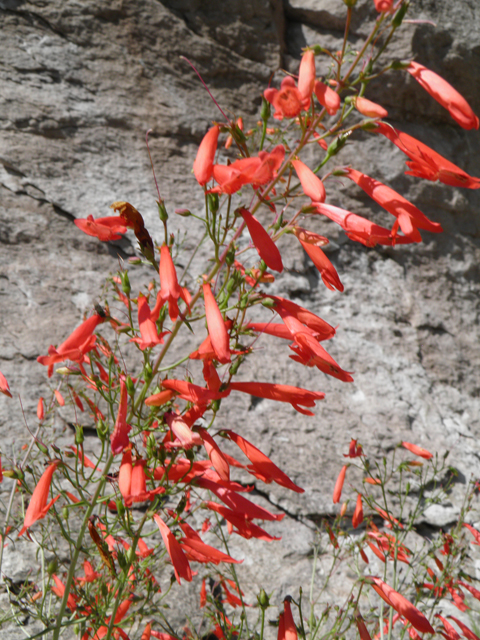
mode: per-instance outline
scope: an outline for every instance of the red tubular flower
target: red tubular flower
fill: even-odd
[[[185,555],[180,544],[172,533],[169,528],[159,515],[155,514],[153,517],[160,531],[164,543],[171,560],[174,570],[175,576],[179,584],[181,584],[180,578],[184,578],[188,582],[192,581],[192,574],[188,560]]]
[[[405,441],[401,443],[403,447],[411,452],[416,455],[428,460],[432,458],[434,455],[427,450],[414,444]]]
[[[446,632],[439,632],[448,640],[460,640],[460,636],[453,626],[442,616],[439,614],[435,614],[435,617],[439,618],[443,625]]]
[[[250,394],[253,396],[277,401],[290,403],[297,411],[305,415],[315,415],[302,407],[315,407],[315,401],[324,399],[325,395],[323,392],[315,392],[292,386],[262,382],[231,382],[228,389]]]
[[[473,177],[423,143],[411,136],[398,130],[386,123],[377,123],[377,127],[375,131],[385,136],[412,160],[406,163],[410,170],[406,174],[434,181],[438,180],[443,183],[451,186],[475,189],[480,188],[480,178]]]
[[[399,614],[409,621],[416,630],[422,633],[435,633],[433,628],[425,616],[411,603],[404,597],[380,579],[376,577],[370,576],[373,582],[372,586],[378,594],[388,605],[393,607]]]
[[[123,450],[130,444],[128,434],[132,427],[126,423],[128,404],[128,394],[125,381],[122,377],[120,380],[120,401],[114,430],[110,437],[111,441],[111,449],[113,454],[118,454],[123,452]]]
[[[159,272],[161,288],[157,296],[157,302],[154,309],[151,313],[151,319],[155,322],[158,318],[161,307],[168,301],[169,316],[172,322],[176,321],[179,314],[178,301],[181,297],[189,309],[190,296],[186,288],[179,286],[175,268],[168,246],[164,244],[161,248],[161,252]]]
[[[446,81],[438,75],[417,62],[412,61],[407,70],[432,97],[442,106],[447,109],[454,120],[462,127],[467,130],[479,128],[479,119],[474,113],[467,101]]]
[[[293,340],[294,336],[292,332],[284,324],[269,322],[268,323],[248,323],[245,328],[259,333],[263,333],[287,340]]]
[[[146,485],[145,466],[146,462],[143,460],[136,460],[134,467],[132,464],[132,456],[130,451],[123,453],[122,463],[120,467],[118,481],[119,485],[119,489],[124,499],[125,505],[129,507],[136,502],[143,502],[147,500],[154,500],[156,495],[165,491],[164,487],[159,487],[153,490],[147,491]]]
[[[57,468],[58,462],[54,462],[48,466],[40,478],[33,492],[25,515],[24,524],[17,537],[23,536],[21,535],[38,520],[43,519],[49,510],[58,499],[59,495],[54,498],[47,504],[48,497],[52,480],[53,474]]]
[[[216,302],[209,283],[204,283],[203,288],[207,326],[211,341],[218,361],[223,364],[230,362],[229,335],[225,326],[225,322]]]
[[[307,196],[311,199],[313,203],[320,202],[324,202],[326,198],[325,188],[322,181],[309,167],[299,160],[292,160],[291,164],[292,164],[296,172],[301,183],[302,188],[306,196]]]
[[[127,227],[123,218],[119,216],[111,216],[94,219],[92,215],[90,215],[85,219],[75,219],[74,224],[87,235],[95,237],[102,241],[111,241],[120,239],[127,231]]]
[[[199,562],[207,563],[211,562],[216,565],[222,562],[233,564],[239,564],[243,562],[243,560],[236,560],[230,556],[204,543],[199,535],[191,526],[184,522],[180,522],[180,525],[185,535],[185,537],[181,539],[180,543],[183,549],[186,553],[196,557],[194,559]]]
[[[236,443],[238,446],[250,460],[255,470],[261,473],[267,483],[273,481],[280,485],[299,493],[303,493],[304,489],[294,484],[286,474],[282,471],[263,453],[257,448],[241,436],[230,430],[223,432],[228,435],[229,439]]]
[[[229,391],[219,392],[215,392],[186,381],[171,379],[166,379],[162,381],[162,386],[166,389],[178,393],[181,398],[199,405],[205,405],[212,401],[229,396]],[[145,401],[146,405],[157,406],[159,393],[149,397]]]
[[[348,465],[344,465],[341,470],[335,484],[333,495],[333,504],[337,504],[340,500],[345,479],[346,472]]]
[[[320,81],[316,81],[314,87],[314,91],[317,98],[319,102],[327,111],[331,115],[335,115],[340,107],[341,101],[339,94],[334,91],[324,83]]]
[[[455,617],[451,615],[447,617],[455,621],[462,631],[464,636],[468,640],[480,640],[478,636],[474,633],[461,621],[459,620]]]
[[[471,532],[475,539],[475,541],[472,541],[471,544],[480,546],[480,532],[477,530],[472,526],[466,523],[463,523],[464,528],[465,527]]]
[[[182,417],[182,416],[171,413],[167,413],[165,416],[165,420],[175,436],[178,440],[183,448],[188,449],[197,444],[201,444],[201,439],[192,432],[190,428]]]
[[[377,244],[389,246],[393,246],[396,244],[405,244],[413,241],[409,238],[398,236],[390,230],[375,224],[368,220],[351,212],[332,205],[324,204],[320,203],[316,205],[317,213],[324,215],[338,224],[343,228],[346,234],[350,239],[361,243],[368,247],[375,247]]]
[[[376,10],[381,13],[387,12],[391,12],[393,10],[394,0],[374,0]]]
[[[41,365],[49,366],[68,360],[79,362],[83,360],[85,354],[95,347],[96,337],[93,333],[97,326],[103,322],[104,318],[97,314],[94,314],[73,331],[71,335],[57,348],[50,346],[48,352],[49,356],[40,356],[36,359]]]
[[[349,453],[347,454],[343,454],[343,457],[352,458],[360,457],[364,455],[363,452],[362,445],[357,445],[357,440],[352,438],[349,447]]]
[[[336,289],[341,292],[344,292],[344,287],[340,280],[337,272],[333,265],[319,246],[305,240],[304,238],[306,231],[298,227],[295,230],[295,234],[305,251],[312,261],[319,272],[326,287],[332,291]],[[322,236],[317,236],[321,241],[325,240]]]
[[[213,173],[213,164],[215,155],[217,148],[218,138],[220,127],[217,125],[208,130],[199,147],[196,158],[193,165],[193,171],[196,179],[201,186],[205,186],[212,177]]]
[[[310,100],[314,85],[316,73],[315,64],[315,56],[313,50],[309,49],[303,54],[299,69],[298,86],[298,90],[303,101],[304,100]]]
[[[203,441],[205,448],[214,468],[222,480],[229,481],[230,479],[230,468],[227,460],[215,441],[208,432],[208,431],[201,427],[196,427],[196,429]]]
[[[44,419],[45,412],[44,401],[43,397],[40,397],[37,404],[37,418],[41,423]]]
[[[298,640],[297,630],[294,622],[289,599],[285,597],[284,604],[284,640]]]
[[[283,265],[280,252],[272,239],[268,233],[257,219],[253,217],[251,213],[244,208],[238,210],[244,220],[248,228],[250,235],[260,257],[266,264],[269,268],[279,272],[283,272]]]
[[[137,343],[141,350],[147,349],[163,343],[163,337],[167,332],[158,333],[155,322],[152,318],[152,314],[148,304],[147,298],[143,294],[139,294],[138,301],[138,320],[141,337],[133,338],[129,341]]]
[[[355,619],[361,640],[371,640],[371,637],[368,631],[364,621],[361,615],[357,612],[355,616]]]
[[[363,510],[362,497],[360,493],[357,496],[356,506],[352,518],[352,524],[353,528],[357,528],[363,521]]]
[[[372,178],[354,169],[349,169],[347,175],[352,180],[359,186],[374,200],[382,207],[397,218],[399,225],[406,237],[410,238],[414,242],[421,242],[421,237],[417,228],[423,229],[431,232],[438,233],[443,231],[441,225],[431,221],[416,207],[391,188]]]
[[[230,526],[231,530],[246,539],[256,538],[267,541],[280,540],[280,538],[272,536],[260,527],[252,522],[242,514],[210,501],[204,504],[207,508],[216,512],[224,518]],[[232,529],[236,526],[236,531]]]
[[[57,575],[53,574],[52,577],[55,583],[55,587],[51,587],[52,592],[58,596],[63,598],[65,591],[65,586],[61,580],[59,579]],[[75,611],[77,608],[77,598],[73,593],[69,593],[67,600],[67,606],[71,611]]]
[[[0,372],[0,392],[9,397],[12,398],[12,395],[10,391],[9,385],[4,375]]]
[[[206,580],[205,578],[204,578],[202,582],[200,593],[200,608],[204,608],[207,602]]]
[[[352,382],[353,378],[350,373],[342,369],[317,340],[307,333],[303,332],[295,333],[294,340],[294,344],[290,345],[290,349],[296,354],[290,358],[306,366],[312,367],[315,366],[326,374],[345,382]]]
[[[388,117],[388,113],[386,109],[375,103],[363,97],[358,96],[354,100],[354,105],[357,110],[363,115],[367,117],[374,118],[383,118]]]
[[[319,340],[324,340],[332,338],[335,334],[335,329],[325,321],[308,310],[287,299],[277,296],[269,296],[275,303],[275,310],[281,315],[283,320],[282,310],[286,313],[294,317],[300,322],[310,329],[317,333]]]

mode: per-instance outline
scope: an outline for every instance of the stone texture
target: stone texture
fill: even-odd
[[[196,148],[208,126],[219,114],[181,55],[189,57],[202,74],[222,108],[253,121],[271,73],[282,66],[296,73],[302,47],[319,42],[335,49],[341,46],[345,5],[339,0],[192,2],[168,0],[57,2],[3,0],[0,4],[2,35],[0,118],[0,370],[7,376],[13,393],[21,395],[27,422],[32,424],[37,398],[45,392],[46,376],[34,359],[52,343],[61,342],[84,312],[99,300],[104,275],[116,268],[118,257],[134,255],[133,240],[107,246],[79,233],[72,223],[75,217],[107,215],[112,201],[126,199],[140,209],[150,230],[159,236],[154,185],[144,143],[144,132],[151,127],[150,143],[160,188],[168,208],[201,208],[202,196],[190,171]],[[222,408],[219,424],[237,427],[306,490],[300,497],[272,484],[254,499],[286,509],[288,516],[269,530],[284,537],[281,542],[256,544],[235,539],[234,548],[246,558],[242,569],[251,601],[261,586],[276,591],[276,600],[309,584],[314,524],[333,511],[332,487],[351,437],[358,437],[372,456],[389,451],[404,438],[441,454],[450,449],[449,462],[461,471],[449,502],[427,512],[425,522],[432,527],[447,527],[458,515],[460,497],[471,474],[479,477],[480,251],[479,194],[405,177],[404,156],[386,141],[364,133],[342,151],[341,161],[384,181],[415,202],[424,213],[444,226],[444,235],[424,234],[423,245],[370,250],[352,243],[328,221],[315,220],[311,228],[332,238],[330,255],[346,288],[343,294],[327,291],[299,247],[283,245],[288,272],[269,289],[304,304],[340,329],[328,349],[344,368],[355,372],[355,383],[346,385],[290,361],[272,339],[261,338],[259,356],[242,375],[326,391],[315,418],[306,419],[289,407],[236,394]],[[402,60],[413,56],[451,82],[480,114],[480,6],[473,0],[415,0],[411,16],[419,21],[404,26],[392,50]],[[448,115],[409,75],[395,70],[369,87],[367,96],[389,108],[392,124],[424,141],[471,174],[480,175],[479,132],[461,130]],[[0,397],[1,452],[6,456],[17,455],[28,436],[17,400]],[[385,217],[356,186],[332,179],[326,182],[330,201],[383,222]],[[377,16],[371,0],[358,0],[349,44],[355,49]],[[24,565],[14,562],[20,548],[12,544],[6,567],[23,580]],[[328,72],[328,57],[318,57],[317,71]],[[195,227],[179,218],[180,234],[188,228],[195,235]],[[346,495],[353,496],[355,479],[352,473]],[[343,577],[331,587],[343,595]],[[194,604],[193,590],[184,602]]]

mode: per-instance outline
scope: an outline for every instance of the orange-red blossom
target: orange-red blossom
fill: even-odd
[[[468,103],[462,95],[457,91],[446,81],[437,74],[417,62],[412,61],[407,70],[432,97],[442,106],[447,109],[454,120],[462,127],[467,130],[479,128],[479,119],[475,114]]]
[[[120,239],[127,231],[127,227],[123,218],[119,216],[110,216],[94,219],[92,215],[90,215],[85,219],[75,219],[74,224],[87,235],[95,237],[102,241],[111,241]]]
[[[285,147],[281,144],[273,148],[271,152],[261,151],[258,156],[243,158],[235,161],[229,165],[213,165],[213,176],[218,185],[210,191],[214,193],[223,193],[231,195],[247,184],[252,184],[254,188],[261,186],[271,181],[275,176],[284,159],[285,153]]]
[[[160,283],[160,290],[157,295],[157,301],[155,307],[152,311],[151,316],[153,321],[157,320],[159,315],[160,309],[167,301],[170,320],[175,323],[179,315],[178,300],[182,299],[189,308],[190,295],[187,289],[179,285],[174,264],[171,256],[169,247],[164,244],[161,249],[159,273]]]
[[[193,165],[193,170],[195,177],[201,186],[205,186],[208,181],[212,178],[213,172],[213,162],[217,147],[219,131],[219,126],[217,125],[210,129],[204,137],[198,149],[196,158]]]
[[[232,382],[229,386],[230,391],[239,391],[245,393],[261,398],[290,403],[297,411],[306,415],[314,416],[314,414],[303,407],[315,407],[315,401],[324,399],[325,395],[323,392],[315,392],[292,386],[265,382]]]
[[[322,280],[326,287],[332,291],[336,289],[342,293],[344,290],[344,286],[341,282],[336,270],[328,258],[320,247],[327,244],[328,240],[322,236],[296,226],[294,231],[295,235],[321,275]]]
[[[4,375],[0,372],[0,392],[7,396],[11,398],[13,396],[12,395],[10,391],[9,385]]]
[[[79,362],[83,360],[85,354],[95,347],[96,337],[93,333],[97,326],[103,322],[104,318],[98,314],[94,314],[75,329],[69,337],[60,345],[56,349],[52,344],[48,350],[49,356],[40,356],[36,359],[41,365],[49,366],[68,360]]]
[[[408,600],[379,578],[370,576],[370,584],[378,594],[388,605],[393,607],[397,612],[410,622],[413,627],[418,631],[422,633],[435,633],[433,628],[425,616]]]
[[[111,441],[111,449],[113,454],[117,454],[122,453],[125,448],[129,445],[129,439],[128,434],[132,427],[126,422],[128,406],[128,394],[125,381],[122,377],[120,380],[120,399],[115,427],[110,437]]]
[[[57,468],[58,462],[54,462],[49,465],[40,478],[33,492],[25,515],[24,524],[17,537],[23,536],[21,535],[38,520],[43,519],[49,510],[58,499],[59,495],[54,498],[47,504],[53,474]]]
[[[260,257],[270,269],[279,272],[283,272],[283,265],[281,255],[279,250],[270,236],[261,224],[249,211],[241,207],[238,211],[246,223],[248,229],[254,245]]]
[[[185,580],[190,582],[192,579],[192,572],[187,558],[180,544],[172,533],[169,528],[159,515],[155,514],[153,517],[160,531],[164,543],[171,560],[174,570],[175,576],[179,584],[181,584],[181,578],[184,578]]]
[[[212,346],[215,352],[217,360],[223,364],[230,362],[229,334],[228,334],[222,314],[219,309],[209,283],[203,283],[203,289],[207,326]]]

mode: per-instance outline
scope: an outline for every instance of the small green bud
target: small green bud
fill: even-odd
[[[342,134],[335,139],[327,148],[327,156],[331,157],[337,154],[343,147],[346,143],[350,133]]]
[[[97,423],[97,434],[102,441],[106,439],[108,435],[108,427],[101,418],[100,418]]]
[[[157,201],[157,202],[159,217],[160,219],[163,223],[167,221],[169,217],[165,207],[164,202],[163,200],[162,200]]]
[[[116,503],[117,512],[121,518],[123,518],[125,514],[125,506],[122,499],[120,498],[116,498],[115,504]]]
[[[128,395],[133,396],[135,391],[135,387],[133,382],[130,376],[127,376],[125,383],[127,390]]]
[[[147,451],[147,455],[150,459],[151,458],[155,457],[156,451],[156,441],[155,437],[153,433],[152,433],[148,436],[146,445]]]
[[[153,371],[151,366],[148,362],[144,365],[144,369],[143,373],[145,382],[147,383],[151,380],[153,375]]]
[[[130,294],[131,288],[128,273],[129,272],[125,271],[121,273],[122,289],[123,293],[128,296]]]
[[[64,506],[61,511],[61,513],[63,520],[67,521],[69,516],[69,511],[67,507],[65,506]]]
[[[75,424],[75,444],[80,445],[84,442],[84,435],[83,426],[79,424]]]
[[[126,554],[126,558],[128,562],[129,566],[130,565],[134,564],[137,558],[136,555],[136,551],[132,548],[134,547],[130,547]]]
[[[261,119],[265,122],[269,120],[271,113],[271,107],[269,102],[263,97],[262,98],[262,104],[260,114]]]
[[[249,301],[249,294],[247,293],[243,295],[242,295],[239,302],[239,307],[240,309],[244,309],[247,308]]]
[[[395,60],[397,61],[393,61],[390,65],[390,68],[396,70],[402,70],[406,69],[410,66],[410,62],[404,62],[399,60]]]
[[[226,286],[226,291],[230,294],[233,292],[236,286],[236,282],[234,278],[231,278],[227,281]]]
[[[324,53],[328,53],[328,50],[324,48],[317,44],[311,47],[310,47],[313,51],[315,56],[320,55]]]
[[[73,626],[74,635],[77,636],[79,636],[80,632],[80,625],[77,623],[76,622]]]
[[[230,266],[234,263],[235,259],[235,247],[231,246],[228,251],[226,256],[225,261],[228,266]]]
[[[195,454],[193,450],[191,449],[186,449],[185,451],[185,455],[187,459],[191,462],[193,462],[195,458]]]
[[[393,18],[391,23],[394,28],[396,28],[400,27],[406,14],[410,4],[407,0],[400,7]]]
[[[37,448],[45,455],[48,455],[48,449],[44,444],[37,440],[36,443]]]
[[[180,499],[180,500],[175,510],[176,510],[176,513],[180,516],[183,512],[185,508],[187,501],[187,499],[185,495]]]
[[[49,576],[51,576],[57,572],[58,568],[58,560],[55,558],[54,560],[50,561],[48,565],[47,566],[47,572]]]
[[[221,404],[221,399],[215,399],[217,400],[213,400],[211,404],[211,408],[214,413],[216,413],[219,411]]]
[[[211,193],[207,195],[207,197],[208,207],[211,213],[214,215],[216,214],[219,208],[219,198],[217,193]]]
[[[102,583],[101,586],[101,592],[103,596],[105,599],[107,598],[109,594],[108,593],[108,589],[106,584],[104,583]]]
[[[187,209],[175,209],[175,214],[180,216],[183,217],[188,217],[192,215],[190,211]]]
[[[278,219],[273,228],[275,232],[279,230],[282,227],[283,223],[283,213],[281,213]]]
[[[264,298],[261,303],[264,307],[269,308],[273,308],[276,306],[276,302],[270,298]]]
[[[257,595],[257,600],[259,605],[262,610],[266,610],[270,605],[269,597],[265,590],[261,588],[261,590],[258,596]]]
[[[352,8],[356,5],[357,0],[343,0],[344,3],[347,7]]]
[[[127,562],[126,556],[125,555],[122,551],[118,550],[117,553],[117,560],[119,565],[122,570],[124,570],[128,567]]]

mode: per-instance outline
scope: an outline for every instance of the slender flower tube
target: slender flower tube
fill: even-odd
[[[40,478],[33,492],[25,515],[24,524],[17,537],[23,536],[21,535],[38,520],[43,519],[49,510],[61,495],[56,496],[47,504],[48,497],[52,480],[53,474],[57,468],[58,462],[50,464]]]
[[[344,286],[341,282],[336,270],[328,258],[319,246],[304,240],[305,230],[296,227],[295,234],[303,248],[314,264],[321,276],[322,280],[326,287],[332,291],[336,289],[341,292],[344,292]]]
[[[244,208],[239,208],[239,212],[246,224],[255,247],[260,257],[269,268],[279,272],[283,272],[283,265],[281,255],[279,250],[268,233],[257,219],[253,217],[251,213]]]
[[[166,524],[157,513],[153,517],[159,529],[166,548],[173,565],[175,576],[179,584],[181,584],[181,578],[184,578],[188,582],[192,581],[192,573],[189,563],[181,546]]]
[[[412,60],[407,70],[415,79],[440,105],[447,109],[454,120],[462,127],[467,130],[479,128],[479,119],[475,114],[466,100],[446,81],[437,74],[416,62]]]
[[[414,444],[405,441],[401,443],[403,447],[411,452],[416,455],[428,460],[432,458],[434,455],[427,450]]]
[[[325,188],[321,180],[309,167],[299,160],[293,160],[291,164],[292,164],[296,172],[301,183],[302,188],[305,194],[311,199],[313,203],[320,202],[324,202],[326,198]]]
[[[371,576],[370,577],[373,582],[372,586],[378,594],[388,605],[393,607],[396,611],[412,624],[415,629],[422,633],[435,633],[433,628],[425,616],[408,600],[379,578]]]
[[[388,111],[379,105],[363,97],[359,96],[354,99],[354,105],[357,110],[363,115],[367,117],[374,118],[384,118],[388,117]]]
[[[220,127],[217,125],[208,130],[199,147],[196,158],[193,165],[193,171],[196,179],[201,186],[205,186],[213,176],[213,164],[215,155],[217,148]]]
[[[159,272],[160,284],[161,288],[157,295],[157,301],[155,306],[151,313],[151,318],[155,323],[158,318],[161,307],[168,301],[169,316],[172,322],[176,322],[179,314],[178,301],[181,298],[189,308],[190,296],[186,288],[180,286],[177,279],[176,270],[171,256],[169,247],[164,244],[161,248],[161,252]]]
[[[12,398],[12,395],[10,391],[9,385],[4,375],[0,372],[0,392],[9,397]]]
[[[310,100],[314,85],[316,73],[315,64],[315,58],[313,50],[309,49],[303,54],[299,69],[298,90],[303,100]]]
[[[110,437],[111,441],[111,449],[113,454],[118,454],[123,452],[130,442],[129,439],[128,434],[132,427],[126,423],[128,404],[128,394],[125,380],[121,378],[120,381],[120,401],[114,430]]]
[[[323,392],[315,392],[292,386],[262,382],[231,382],[229,386],[229,390],[243,392],[254,396],[277,401],[290,403],[296,410],[305,415],[315,415],[302,407],[315,407],[315,401],[324,399],[325,395]]]
[[[207,326],[213,348],[219,362],[223,364],[230,362],[229,335],[227,331],[223,317],[218,307],[209,283],[204,283],[203,288]]]
[[[360,493],[357,496],[356,508],[355,509],[352,518],[352,524],[353,528],[357,528],[363,521],[363,510],[362,497]]]
[[[344,465],[341,470],[335,484],[333,495],[333,503],[335,504],[340,501],[342,491],[345,479],[346,472],[348,465]]]
[[[288,598],[285,598],[284,603],[284,640],[298,640],[298,636],[296,627],[291,610],[290,601]]]
[[[316,81],[314,87],[314,91],[317,98],[320,104],[325,108],[329,115],[335,115],[340,108],[341,100],[339,94],[334,91],[324,83],[320,81]]]

